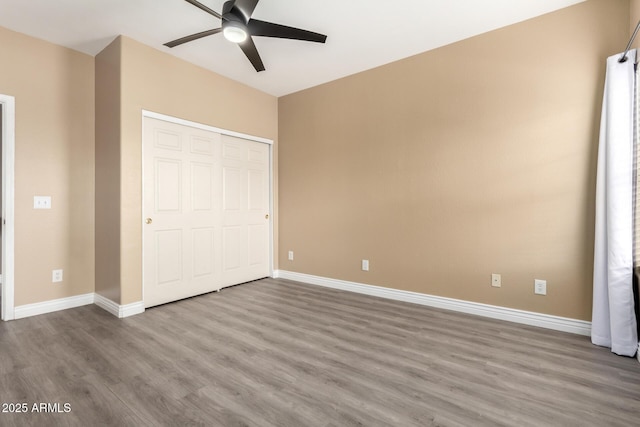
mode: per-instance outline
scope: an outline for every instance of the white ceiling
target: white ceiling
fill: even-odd
[[[259,37],[254,39],[267,71],[257,73],[238,47],[225,40],[220,33],[170,49],[163,46],[165,42],[187,35],[220,26],[220,21],[183,0],[0,0],[0,26],[36,37],[92,55],[98,53],[120,34],[273,95],[281,96],[410,56],[479,34],[585,1],[581,0],[273,0],[261,0],[254,12],[253,18],[328,34],[327,44],[323,44]],[[224,0],[200,0],[204,4],[220,13]]]

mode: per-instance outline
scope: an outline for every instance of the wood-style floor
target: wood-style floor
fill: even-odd
[[[95,426],[99,425],[138,426],[430,426],[640,426],[640,365],[635,359],[619,357],[589,343],[589,338],[280,280],[268,279],[152,309],[140,315],[120,320],[93,305],[0,324],[0,402],[6,410],[12,404],[27,403],[28,413],[0,413],[1,426]],[[62,412],[32,413],[33,404],[51,403],[50,408]]]

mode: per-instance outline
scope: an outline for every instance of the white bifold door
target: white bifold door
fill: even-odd
[[[221,288],[270,276],[270,226],[269,145],[263,143],[157,119],[144,117],[144,142],[143,271],[145,308],[217,290]]]

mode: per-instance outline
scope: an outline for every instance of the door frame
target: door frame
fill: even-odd
[[[274,141],[270,139],[242,133],[212,126],[143,109],[141,118],[142,124],[141,144],[142,158],[142,176],[144,180],[145,167],[144,162],[144,149],[145,143],[144,139],[145,131],[144,126],[145,118],[150,118],[155,119],[217,133],[249,140],[261,143],[267,144],[269,148],[269,252],[269,273],[272,278],[275,270],[274,259],[274,202],[273,147]],[[141,238],[143,243],[142,248],[142,258],[144,261],[144,233],[145,228],[143,225]],[[142,294],[144,303],[144,285],[145,281],[144,272],[144,268],[142,268]],[[141,211],[142,215],[140,219],[141,223],[144,224],[145,215],[143,202]],[[141,182],[142,190],[142,201],[145,201],[144,187],[143,182]]]
[[[3,220],[1,241],[2,249],[2,320],[6,321],[15,319],[14,302],[14,194],[15,134],[15,97],[0,94],[0,105],[2,109],[2,191],[2,222]]]

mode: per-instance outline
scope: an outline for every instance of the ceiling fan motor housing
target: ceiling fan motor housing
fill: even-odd
[[[223,33],[228,40],[238,43],[244,42],[249,35],[247,25],[249,18],[244,15],[235,5],[235,1],[231,0],[224,3],[223,9],[221,26]]]
[[[246,26],[250,18],[244,15],[242,11],[235,6],[235,0],[229,0],[224,3],[222,13],[222,26],[230,22],[236,22],[242,25]]]

